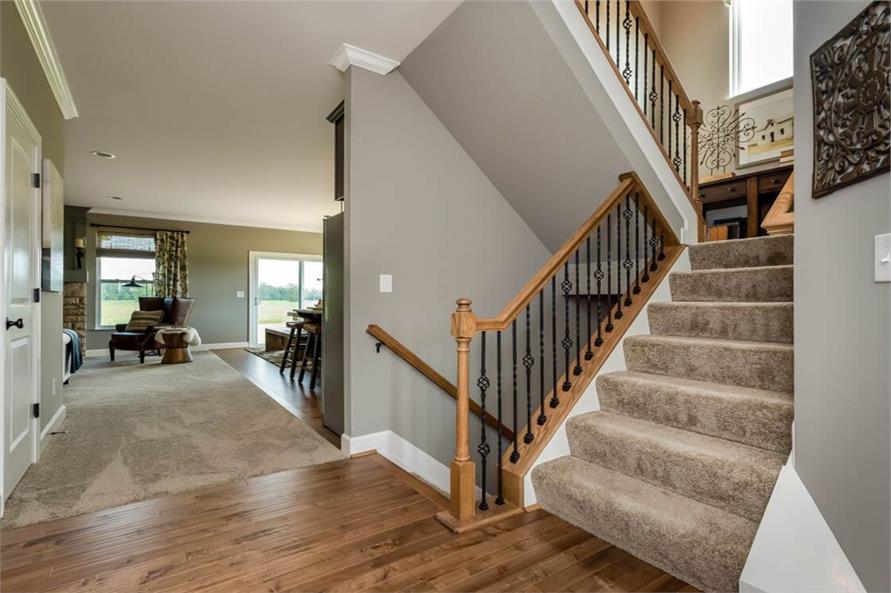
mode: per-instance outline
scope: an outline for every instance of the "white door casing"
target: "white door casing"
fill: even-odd
[[[259,279],[259,260],[264,259],[299,261],[321,261],[321,256],[304,254],[277,252],[249,251],[248,307],[249,313],[248,339],[250,346],[255,347],[259,345],[261,337],[258,330],[259,306],[262,301],[258,295]],[[301,267],[298,282],[302,283],[302,265]]]
[[[7,84],[2,81],[4,111],[3,118],[2,178],[3,198],[0,210],[0,226],[3,230],[0,246],[2,266],[0,277],[3,317],[14,324],[4,324],[1,353],[2,365],[2,421],[0,431],[2,444],[3,501],[8,496],[29,466],[37,460],[38,451],[39,425],[33,414],[33,404],[39,403],[40,375],[40,305],[33,296],[40,285],[40,226],[41,204],[40,190],[35,185],[33,176],[41,171],[41,138],[23,107]]]

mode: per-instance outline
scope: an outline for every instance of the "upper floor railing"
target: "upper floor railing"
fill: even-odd
[[[598,43],[609,58],[614,70],[653,137],[680,184],[684,187],[697,216],[699,239],[703,239],[704,225],[698,187],[699,167],[698,158],[699,129],[703,121],[703,113],[699,102],[689,98],[652,24],[638,0],[576,0],[577,5]]]

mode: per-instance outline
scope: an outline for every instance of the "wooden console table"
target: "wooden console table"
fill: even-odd
[[[746,206],[746,217],[729,217],[740,225],[740,238],[755,237],[768,234],[759,226],[782,189],[793,169],[792,165],[786,165],[773,169],[741,174],[735,176],[699,184],[700,198],[703,208],[703,217],[708,221],[711,212],[717,221],[726,220],[715,211],[736,206]],[[709,233],[710,226],[707,230],[707,235],[714,237],[710,240],[728,238],[720,233]]]

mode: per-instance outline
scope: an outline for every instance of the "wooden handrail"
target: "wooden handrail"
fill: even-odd
[[[536,274],[503,309],[497,317],[488,319],[476,319],[475,328],[477,332],[486,331],[504,331],[535,297],[538,293],[569,259],[585,239],[604,219],[620,200],[636,189],[639,193],[642,206],[647,205],[666,234],[665,246],[674,246],[680,244],[677,237],[635,172],[621,173],[619,184],[601,205],[553,255]]]
[[[793,209],[794,199],[794,171],[789,177],[780,192],[761,224],[762,228],[770,234],[788,234],[794,232],[794,213]]]
[[[365,331],[414,368],[449,396],[457,400],[457,387],[446,378],[394,337],[378,325],[370,324]],[[469,410],[477,416],[482,417],[485,423],[493,429],[498,430],[499,426],[497,419],[487,412],[483,417],[481,408],[474,400],[469,401]],[[508,440],[513,440],[513,431],[503,425],[499,428],[501,435]]]

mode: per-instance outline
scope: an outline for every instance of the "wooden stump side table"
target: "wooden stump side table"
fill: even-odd
[[[190,344],[187,339],[188,333],[184,328],[183,330],[163,330],[163,341],[162,345],[164,352],[161,362],[163,364],[175,364],[192,362],[193,358],[189,348]]]

